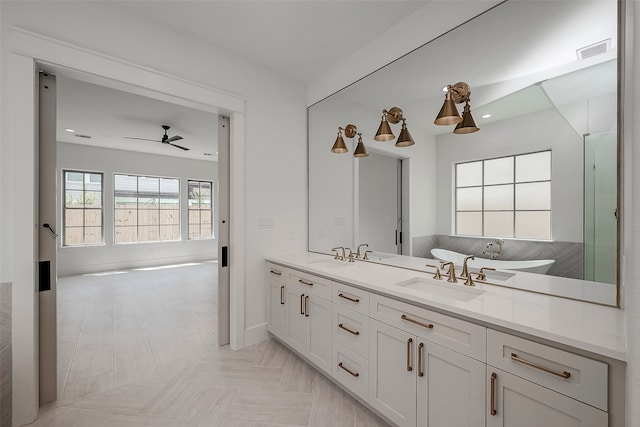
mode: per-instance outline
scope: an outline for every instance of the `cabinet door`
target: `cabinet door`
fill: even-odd
[[[308,319],[305,315],[305,311],[304,300],[306,295],[302,290],[289,286],[285,286],[286,328],[286,342],[293,348],[301,354],[306,355],[307,342],[308,338]]]
[[[269,319],[268,328],[269,331],[276,336],[282,339],[286,339],[285,333],[286,329],[286,313],[285,284],[277,281],[269,281],[270,291]]]
[[[489,366],[487,371],[488,395],[487,427],[509,427],[513,426],[524,427],[555,426],[570,427],[606,427],[608,423],[607,413],[571,398],[516,376]],[[492,386],[493,382],[493,388],[494,398],[491,400]],[[491,404],[496,413],[491,413]],[[492,374],[496,375],[492,382]]]
[[[317,366],[330,374],[331,372],[331,345],[332,303],[329,301],[314,295],[305,295],[304,300],[304,311],[309,321],[308,344],[307,346],[309,359]]]
[[[416,337],[401,330],[375,320],[371,318],[370,325],[369,380],[369,403],[396,424],[402,427],[416,425],[416,372],[415,361]]]
[[[417,401],[417,425],[423,427],[455,426],[460,427],[479,427],[485,425],[485,381],[486,365],[474,359],[433,343],[419,339],[416,347]]]

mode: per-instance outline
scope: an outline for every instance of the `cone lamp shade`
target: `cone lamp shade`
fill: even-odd
[[[465,105],[462,117],[462,121],[457,125],[453,132],[453,133],[458,134],[466,134],[475,132],[480,131],[476,124],[471,114],[470,109],[468,101]]]
[[[374,140],[379,141],[389,141],[394,139],[395,137],[386,118],[386,115],[383,114],[381,123],[375,136],[374,135]]]
[[[450,92],[447,92],[444,103],[433,124],[440,125],[451,125],[460,123],[462,119],[459,114],[454,100],[451,97]]]
[[[369,156],[365,146],[362,140],[362,136],[359,136],[358,142],[355,150],[353,156],[359,158],[363,157],[367,157]]]
[[[345,143],[341,133],[339,132],[336,140],[334,144],[331,149],[331,152],[340,154],[341,153],[347,153],[348,149]]]
[[[406,126],[406,123],[404,119],[403,120],[401,131],[396,142],[395,146],[400,147],[407,147],[415,144],[415,143],[410,134]]]

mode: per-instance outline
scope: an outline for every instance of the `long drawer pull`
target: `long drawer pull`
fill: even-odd
[[[270,273],[275,274],[273,275],[281,276],[282,274],[283,273],[278,271],[272,270],[270,270]]]
[[[281,286],[280,291],[280,304],[283,305],[285,304],[284,299],[284,286]]]
[[[301,294],[300,299],[300,314],[303,315],[304,315],[304,294]]]
[[[309,296],[306,296],[305,299],[305,317],[309,317]]]
[[[407,341],[407,371],[412,371],[413,369],[411,365],[411,345],[413,341],[410,337]]]
[[[355,303],[359,303],[360,301],[361,300],[357,298],[353,298],[346,296],[342,293],[341,292],[338,296],[340,297],[348,300]]]
[[[424,343],[420,343],[418,346],[418,363],[417,361],[418,367],[418,377],[423,377],[424,375],[424,373],[422,369],[422,356],[424,345]]]
[[[352,334],[357,336],[361,334],[360,333],[359,331],[354,331],[342,325],[344,324],[341,323],[337,325],[339,326],[338,327]]]
[[[490,414],[491,416],[495,416],[497,414],[497,410],[495,408],[495,382],[497,377],[497,373],[492,373],[490,379]]]
[[[299,279],[299,283],[301,283],[309,286],[313,286],[313,283],[312,282],[308,282],[302,279]]]
[[[342,362],[341,361],[338,365],[338,367],[339,367],[347,372],[354,377],[359,377],[359,373],[355,372],[352,371],[344,366]]]
[[[418,325],[429,329],[431,329],[435,326],[433,324],[429,324],[423,323],[419,321],[412,319],[408,317],[404,314],[402,314],[401,319]]]
[[[566,379],[570,378],[571,373],[566,371],[560,372],[553,370],[524,359],[518,357],[517,353],[511,353],[511,360],[543,371]]]

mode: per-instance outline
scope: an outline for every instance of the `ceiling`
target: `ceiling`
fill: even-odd
[[[269,0],[251,1],[129,1],[109,1],[105,6],[115,8],[146,21],[218,46],[302,81],[308,82],[427,3],[427,0],[385,0],[331,1],[319,0],[273,1]],[[58,101],[58,141],[211,161],[217,161],[217,118],[212,114],[101,86],[72,79],[59,75],[57,87]],[[190,148],[187,152],[162,143],[122,138],[126,136],[161,140],[163,133],[162,124],[170,125],[169,136],[179,135],[185,138],[174,143]]]

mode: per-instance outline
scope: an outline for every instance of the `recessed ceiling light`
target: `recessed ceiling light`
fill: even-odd
[[[481,116],[483,117],[481,118],[486,119],[491,117],[491,114],[485,114]]]
[[[70,128],[65,128],[65,131],[70,132],[75,132],[75,130]]]

